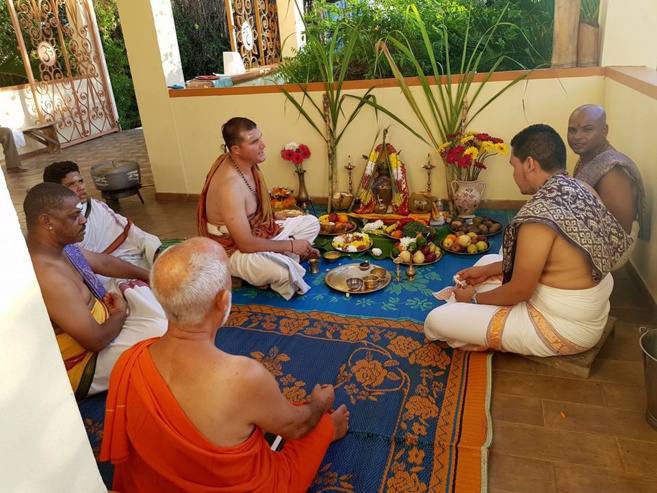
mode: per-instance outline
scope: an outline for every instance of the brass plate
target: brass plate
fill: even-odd
[[[366,270],[361,270],[358,263],[353,263],[336,267],[328,272],[325,277],[325,281],[328,286],[338,291],[354,294],[366,294],[378,291],[383,289],[391,282],[392,276],[390,272],[386,268],[386,274],[383,280],[379,282],[377,287],[370,289],[363,287],[358,290],[350,290],[345,283],[348,278],[356,277],[361,278],[371,274],[372,269],[379,267],[383,268],[379,265],[370,263],[370,268]]]

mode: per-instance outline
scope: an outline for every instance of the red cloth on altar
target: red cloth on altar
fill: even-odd
[[[115,467],[113,490],[121,492],[188,492],[192,493],[305,492],[310,485],[333,437],[334,429],[333,422],[328,414],[323,417],[314,431],[300,439],[288,441],[280,452],[272,452],[258,427],[244,443],[230,447],[219,447],[208,441],[189,420],[171,392],[153,362],[148,349],[158,338],[152,338],[137,344],[124,353],[117,362],[111,376],[106,408],[105,426],[100,461],[111,460]]]

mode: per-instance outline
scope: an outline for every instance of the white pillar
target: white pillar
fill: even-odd
[[[0,491],[28,493],[98,493],[107,491],[98,470],[45,307],[14,206],[9,195],[4,176],[0,172],[0,216],[2,220],[3,240],[0,244],[0,271],[2,275],[0,286],[0,432],[2,439],[2,459],[0,463]]]
[[[304,27],[301,12],[303,12],[303,4],[302,0],[277,0],[277,4],[279,21],[279,29],[282,45],[282,58],[294,56],[295,52],[305,45],[303,34]]]

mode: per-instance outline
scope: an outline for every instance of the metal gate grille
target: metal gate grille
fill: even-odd
[[[118,130],[113,97],[101,48],[91,0],[8,0],[9,9],[29,81],[27,111],[42,123],[57,122],[56,128],[61,142],[75,143]]]
[[[281,53],[281,45],[276,0],[230,0],[226,0],[227,10],[229,14],[229,28],[232,50],[239,52],[246,69],[272,64],[280,61]]]

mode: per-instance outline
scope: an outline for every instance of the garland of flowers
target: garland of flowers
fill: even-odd
[[[390,144],[385,142],[385,135],[384,138],[384,144],[380,144],[370,153],[356,197],[360,202],[360,206],[354,211],[357,213],[370,213],[374,211],[376,204],[375,199],[371,190],[374,173],[379,158],[382,151],[384,152],[384,158],[392,179],[392,205],[395,214],[405,215],[408,214],[408,199],[409,201],[407,180],[404,163],[399,159],[396,149]]]

